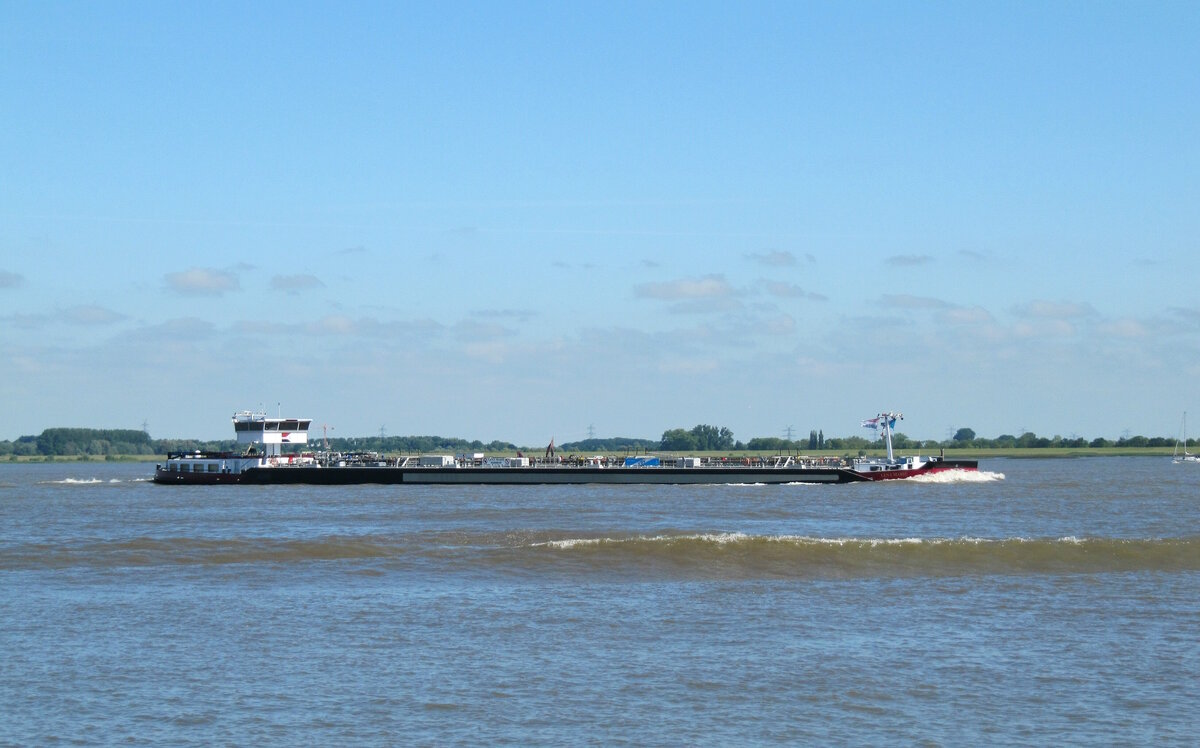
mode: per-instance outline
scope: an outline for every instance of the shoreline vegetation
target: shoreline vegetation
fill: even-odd
[[[1044,448],[1022,449],[945,449],[946,458],[977,459],[1068,459],[1092,457],[1170,457],[1173,449],[1157,447],[1139,448],[1099,448],[1069,449]],[[5,464],[70,463],[152,463],[166,459],[166,454],[100,455],[9,456],[0,459],[0,467]],[[689,452],[688,456],[711,457],[770,457],[781,453],[773,451],[712,452],[705,451]],[[808,457],[847,457],[846,453],[829,450],[798,453]],[[885,449],[870,449],[857,456],[881,457],[886,455]],[[489,456],[503,456],[512,454],[508,451],[499,453],[483,453]],[[896,450],[898,454],[916,454],[915,450]],[[938,453],[938,450],[921,450],[920,454]],[[592,453],[574,453],[581,456],[591,456]]]
[[[659,454],[682,454],[711,457],[801,455],[814,457],[882,456],[886,452],[880,439],[870,440],[858,436],[828,438],[814,429],[807,439],[754,438],[745,443],[734,440],[730,430],[700,424],[691,430],[675,429],[664,432],[662,440],[621,438],[592,439],[555,445],[555,453],[564,456]],[[211,451],[240,451],[235,440],[153,439],[145,431],[77,428],[51,428],[36,436],[24,436],[14,441],[0,440],[0,462],[151,462],[162,459],[170,452]],[[1162,437],[1127,436],[1117,440],[1052,437],[1047,439],[1028,432],[1020,436],[1003,435],[994,439],[978,438],[971,429],[959,429],[953,438],[941,441],[911,439],[899,432],[892,437],[898,454],[944,454],[948,457],[981,459],[996,458],[1064,458],[1098,456],[1170,456],[1177,441]],[[434,436],[369,437],[328,439],[328,449],[341,452],[373,452],[391,455],[434,453],[482,453],[486,455],[541,454],[546,446],[527,447],[500,441],[485,442]],[[301,451],[324,449],[323,439],[309,435],[311,440]],[[1196,447],[1196,440],[1188,440],[1188,447]]]

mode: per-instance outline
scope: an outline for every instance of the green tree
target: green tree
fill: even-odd
[[[1019,448],[1030,448],[1035,447],[1038,437],[1032,432],[1026,432],[1016,439],[1015,446]]]
[[[688,431],[681,429],[672,429],[665,432],[659,448],[668,451],[702,450],[707,451],[727,451],[732,449],[734,445],[733,433],[727,428],[701,424]]]
[[[665,431],[660,444],[660,448],[665,451],[694,451],[698,448],[695,436],[690,432],[680,428]]]
[[[733,447],[733,433],[727,428],[702,424],[695,427],[690,431],[696,442],[696,449],[714,451],[727,450]]]
[[[757,451],[785,451],[791,449],[793,443],[777,437],[756,437],[749,440],[746,446],[746,449]]]
[[[128,453],[149,453],[153,451],[149,436],[144,431],[120,429],[51,428],[45,430],[36,438],[37,452],[45,456],[68,455],[99,455],[122,451]],[[119,449],[113,445],[121,445]]]
[[[974,440],[976,437],[976,433],[973,429],[964,427],[965,428],[960,428],[954,433],[953,440],[956,442],[968,442]]]
[[[844,451],[851,451],[864,449],[872,445],[870,441],[863,437],[859,436],[841,437],[842,438],[832,437],[825,440],[825,449]]]

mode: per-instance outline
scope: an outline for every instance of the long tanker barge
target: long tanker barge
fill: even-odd
[[[883,413],[862,425],[882,430],[887,449],[887,458],[807,459],[789,456],[741,459],[643,456],[618,458],[601,457],[565,460],[548,452],[546,458],[427,455],[389,459],[369,453],[306,452],[285,453],[283,447],[307,444],[311,419],[271,418],[262,413],[238,412],[232,417],[238,443],[246,445],[242,452],[181,452],[169,454],[166,462],[155,466],[154,483],[178,485],[243,484],[304,484],[327,485],[374,484],[528,485],[549,484],[751,484],[840,483],[902,479],[954,470],[977,471],[978,461],[931,456],[898,457],[893,454],[891,435],[899,413]]]

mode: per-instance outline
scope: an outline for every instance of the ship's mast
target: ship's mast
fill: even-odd
[[[888,462],[894,462],[892,435],[895,422],[903,419],[903,414],[898,412],[886,412],[880,414],[876,417],[863,422],[864,427],[875,429],[882,426]]]

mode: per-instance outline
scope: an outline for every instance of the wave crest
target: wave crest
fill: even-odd
[[[814,537],[798,535],[755,535],[737,532],[670,533],[611,537],[565,537],[560,533],[535,532],[495,534],[454,533],[406,536],[329,536],[306,539],[254,538],[139,538],[59,544],[19,544],[0,548],[0,570],[77,567],[103,568],[188,565],[273,564],[344,562],[358,566],[366,563],[383,570],[421,567],[438,573],[452,570],[494,574],[567,574],[586,577],[592,574],[672,578],[831,578],[1086,573],[1133,571],[1200,571],[1200,537],[1128,539],[1075,537],[1029,538]]]
[[[926,538],[912,537],[878,538],[836,537],[831,538],[785,535],[756,536],[737,533],[704,533],[696,534],[564,539],[542,542],[535,546],[553,553],[585,556],[597,566],[633,566],[666,562],[681,569],[774,576],[864,576],[1065,573],[1147,570],[1200,570],[1200,538],[1115,539],[1109,538]]]

